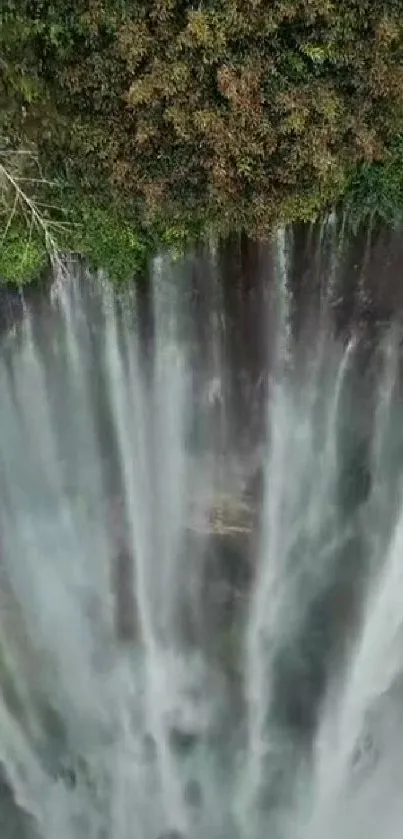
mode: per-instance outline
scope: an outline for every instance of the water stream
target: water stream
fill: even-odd
[[[0,343],[0,835],[6,839],[324,839],[396,839],[401,835],[403,767],[403,423],[400,309],[379,314],[366,274],[354,274],[334,217],[319,232],[307,262],[296,233],[281,232],[272,244],[249,251],[204,249],[177,263],[160,256],[152,266],[148,284],[118,291],[105,278],[71,262],[53,278],[51,293],[20,298],[18,316],[3,323]]]

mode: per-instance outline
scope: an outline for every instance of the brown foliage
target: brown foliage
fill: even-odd
[[[32,35],[29,54],[42,54],[40,78],[46,89],[46,107],[54,107],[63,126],[61,147],[73,166],[106,178],[120,193],[143,201],[149,210],[187,215],[196,206],[208,215],[224,215],[252,230],[290,213],[300,217],[315,210],[339,192],[350,169],[357,161],[382,158],[384,147],[403,125],[403,22],[399,0],[344,0],[217,0],[198,5],[179,0],[151,0],[124,4],[113,0],[78,0],[63,10],[41,0],[44,28]],[[50,33],[55,17],[64,29],[53,43]],[[26,110],[40,110],[40,103],[25,103]],[[76,10],[69,19],[70,6]]]

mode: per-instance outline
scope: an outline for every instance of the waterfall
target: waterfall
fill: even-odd
[[[254,258],[238,250],[227,265],[217,246],[194,252],[178,263],[163,255],[154,260],[147,285],[117,290],[107,278],[70,263],[54,281],[51,294],[23,298],[19,318],[0,334],[0,764],[1,836],[28,839],[222,839],[355,837],[398,839],[402,815],[402,700],[403,536],[401,332],[399,311],[378,326],[366,240],[365,263],[354,288],[346,291],[351,262],[343,226],[341,245],[335,215],[318,232],[311,230],[308,248],[314,271],[303,273],[298,232],[280,231],[270,244],[256,246]]]

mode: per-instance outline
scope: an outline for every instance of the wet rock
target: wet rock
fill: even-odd
[[[252,528],[252,511],[246,506],[240,505],[236,507],[228,507],[217,505],[211,509],[209,517],[209,533],[226,536],[249,533]]]
[[[143,742],[144,753],[147,760],[154,760],[157,755],[157,749],[155,741],[151,734],[148,733],[144,735]]]
[[[353,449],[349,453],[344,462],[341,470],[339,488],[339,501],[341,512],[349,516],[353,515],[361,505],[365,503],[370,494],[372,485],[372,478],[369,463],[368,445],[362,441],[357,441]]]
[[[353,752],[351,763],[353,770],[361,772],[365,769],[368,769],[376,761],[377,755],[377,750],[376,750],[372,734],[368,731],[365,731],[356,745]]]
[[[255,467],[247,481],[244,493],[245,499],[249,505],[250,509],[257,512],[260,508],[263,502],[265,487],[265,478],[263,461],[264,453],[261,454],[262,461]]]
[[[3,765],[0,764],[0,835],[2,839],[39,839],[39,832],[34,817],[19,806],[16,801],[13,789],[8,780],[6,771]]]
[[[131,642],[135,640],[137,636],[137,623],[136,606],[134,594],[134,566],[132,557],[128,549],[122,548],[116,556],[113,568],[113,584],[115,595],[115,629],[118,640],[122,642]]]
[[[184,790],[184,794],[185,802],[189,805],[193,807],[199,807],[202,803],[202,792],[201,787],[199,783],[196,779],[190,779],[187,783]]]
[[[164,831],[158,835],[157,839],[185,839],[184,835],[178,830],[174,828],[172,828],[165,831]]]
[[[59,754],[66,751],[68,747],[68,738],[66,725],[60,713],[43,697],[39,710],[40,718],[42,723],[43,729],[46,733],[48,739],[52,742],[53,748],[58,750]]]
[[[247,493],[235,494],[218,492],[211,505],[206,517],[204,509],[200,510],[197,504],[191,504],[189,514],[189,527],[191,531],[214,535],[233,536],[240,534],[250,534],[254,526],[255,520],[254,498],[248,488]]]
[[[199,734],[193,731],[185,730],[174,727],[170,729],[169,736],[169,743],[171,748],[176,752],[180,754],[185,755],[194,749],[199,739]]]
[[[212,555],[211,559],[215,564],[215,573],[218,579],[227,584],[230,589],[239,593],[247,592],[251,583],[252,571],[247,541],[241,538],[233,539],[222,537],[215,537],[211,542],[211,551]]]
[[[19,320],[21,320],[23,316],[23,304],[21,294],[16,290],[4,284],[4,282],[0,281],[0,334],[9,329]]]
[[[77,785],[77,775],[76,771],[74,767],[70,765],[66,765],[61,767],[60,767],[57,773],[57,778],[63,781],[63,782],[68,789],[75,789]]]
[[[176,616],[179,642],[203,648],[204,653],[222,666],[227,659],[227,650],[235,651],[233,625],[244,612],[254,573],[255,539],[253,512],[248,504],[239,499],[220,496],[212,506],[208,518],[194,507],[190,509],[187,529],[183,545],[183,584],[177,598],[179,605]],[[232,654],[229,667],[233,671]]]

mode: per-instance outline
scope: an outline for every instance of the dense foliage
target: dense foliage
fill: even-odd
[[[351,220],[353,224],[369,221],[374,219],[389,226],[403,225],[403,134],[397,135],[395,139],[386,150],[381,160],[372,163],[364,162],[357,166],[351,178],[343,198],[344,205],[347,209]]]
[[[88,228],[81,246],[90,247],[91,238],[101,260],[112,243],[115,253],[128,244],[139,256],[157,236],[179,243],[207,228],[220,232],[235,228],[263,236],[278,222],[311,217],[356,185],[370,193],[372,177],[383,190],[386,204],[402,199],[402,183],[391,186],[390,153],[402,155],[402,144],[395,141],[403,131],[403,11],[399,0],[202,0],[3,0],[0,36],[0,135],[13,146],[29,143],[37,149],[43,172],[79,195],[86,209],[74,222]]]

